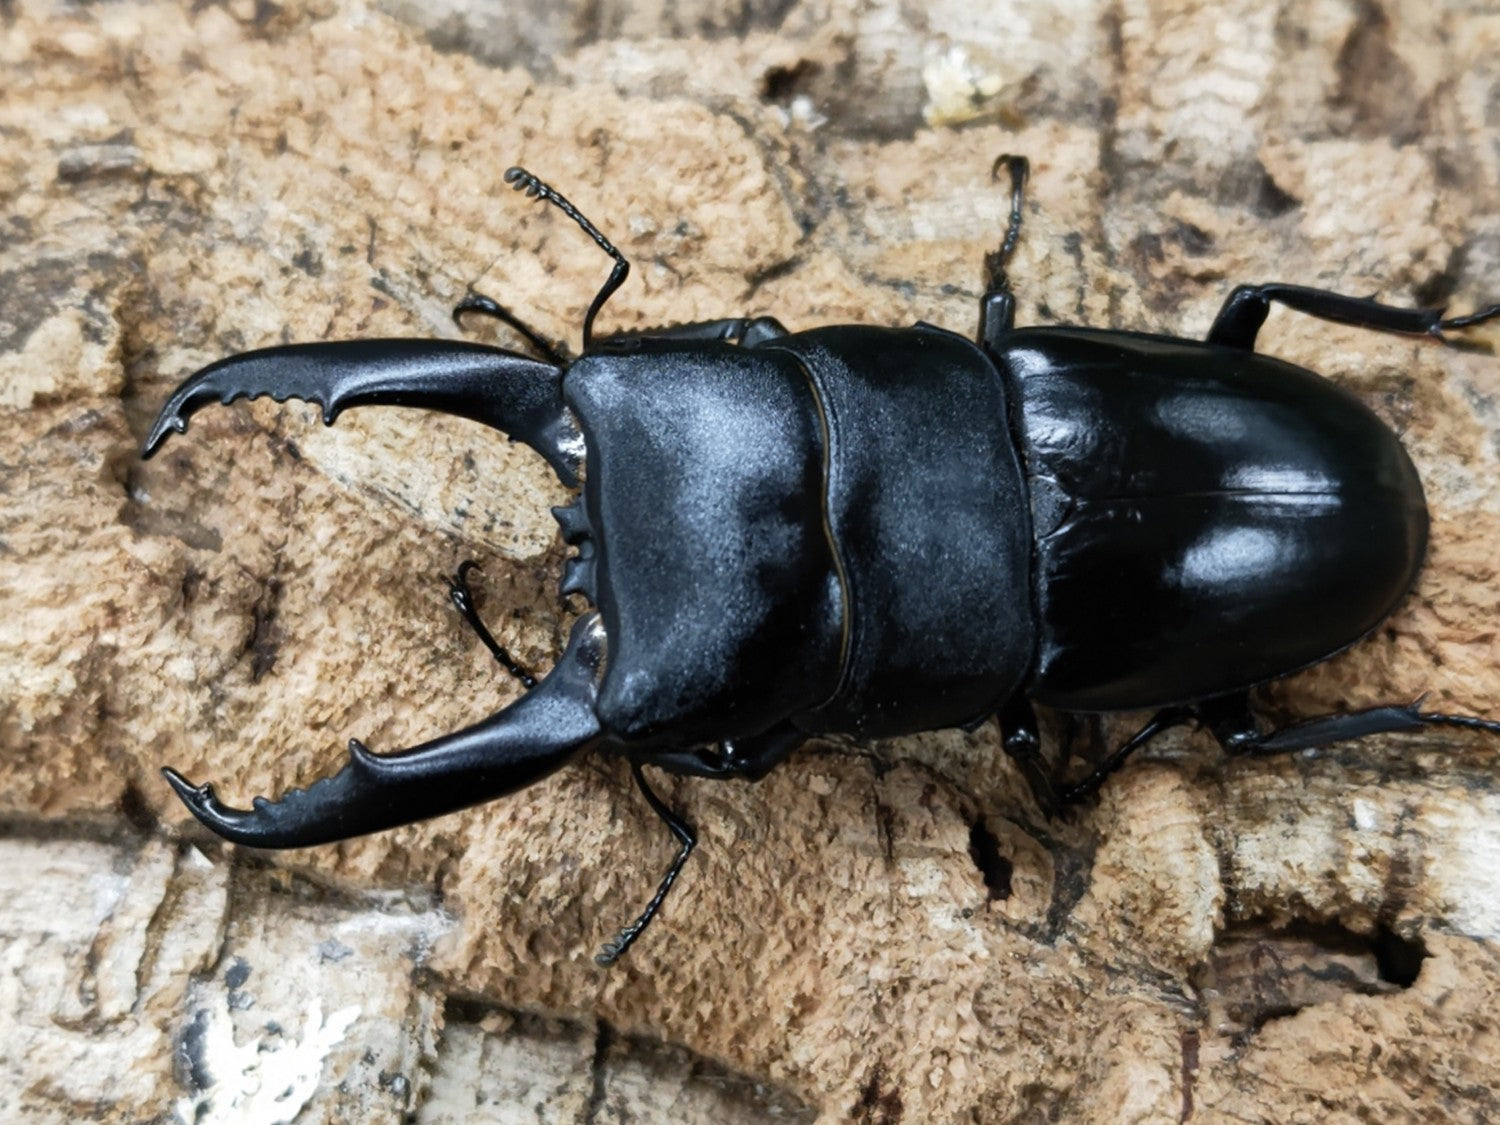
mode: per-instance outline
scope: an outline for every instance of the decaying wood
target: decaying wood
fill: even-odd
[[[355,0],[0,8],[0,813],[0,1110],[8,1119],[398,1121],[462,1121],[471,1107],[541,1107],[544,1119],[759,1120],[774,1112],[839,1121],[1485,1119],[1500,1115],[1500,803],[1495,746],[1449,734],[1365,742],[1286,760],[1226,763],[1197,735],[1132,765],[1074,820],[1045,821],[989,730],[804,751],[760,785],[667,784],[702,843],[658,926],[619,969],[601,973],[591,953],[645,901],[669,844],[618,762],[575,767],[507,801],[366,840],[268,859],[221,847],[192,826],[154,771],[169,762],[240,801],[327,773],[349,735],[390,750],[493,712],[515,693],[449,609],[438,574],[480,560],[486,613],[520,656],[545,668],[567,633],[554,593],[563,553],[546,508],[565,498],[538,459],[467,423],[394,411],[355,412],[325,431],[308,408],[260,403],[207,414],[147,466],[135,454],[150,415],[179,377],[222,353],[289,339],[453,333],[447,312],[471,284],[528,311],[547,333],[572,339],[606,262],[564,219],[505,190],[500,173],[518,161],[560,185],[636,262],[600,328],[770,311],[791,325],[926,320],[966,331],[1008,204],[988,175],[997,153],[1027,152],[1036,172],[1015,274],[1023,317],[1201,335],[1233,283],[1279,279],[1463,310],[1500,297],[1500,16],[1403,0],[1130,0],[1002,5],[784,4],[367,6]],[[1448,711],[1500,710],[1500,360],[1277,313],[1262,343],[1349,386],[1404,434],[1434,509],[1433,552],[1417,592],[1387,627],[1333,662],[1266,692],[1268,709],[1294,715],[1419,695]]]

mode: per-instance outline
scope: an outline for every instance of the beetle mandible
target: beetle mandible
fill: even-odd
[[[240,811],[168,768],[165,777],[201,822],[230,841],[274,849],[330,842],[448,813],[528,786],[588,749],[625,754],[641,793],[678,839],[679,849],[648,906],[596,959],[609,964],[633,943],[657,911],[695,843],[692,829],[650,789],[642,766],[709,778],[760,778],[810,737],[885,737],[999,718],[1006,746],[1043,802],[1068,803],[1089,794],[1132,753],[1172,726],[1202,724],[1230,754],[1279,754],[1372,734],[1443,725],[1500,733],[1500,722],[1388,704],[1267,730],[1250,707],[1251,688],[1325,659],[1372,631],[1411,589],[1425,553],[1429,517],[1416,471],[1395,435],[1359,400],[1316,374],[1253,350],[1271,304],[1366,329],[1435,337],[1500,317],[1500,304],[1460,318],[1289,284],[1240,285],[1227,298],[1205,340],[1067,326],[1016,328],[1007,265],[1019,237],[1027,161],[1002,155],[991,170],[1011,175],[1010,217],[1000,249],[986,257],[977,342],[925,323],[902,329],[847,325],[790,333],[771,317],[737,318],[594,336],[597,313],[630,272],[627,260],[568,200],[524,169],[511,168],[507,183],[564,211],[614,262],[582,321],[582,354],[571,358],[494,300],[472,293],[453,312],[492,315],[521,333],[533,355],[452,340],[394,339],[285,345],[228,357],[195,373],[171,395],[144,441],[144,458],[208,404],[264,395],[319,403],[326,425],[351,406],[407,405],[478,420],[535,449],[577,496],[553,512],[572,548],[560,588],[590,602],[553,670],[537,683],[490,634],[474,608],[467,562],[448,583],[454,604],[526,693],[475,726],[396,753],[375,754],[355,739],[338,774]],[[1154,710],[1154,716],[1081,781],[1054,794],[1041,764],[1033,703],[1072,713]]]

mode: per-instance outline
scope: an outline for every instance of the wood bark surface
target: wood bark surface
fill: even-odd
[[[472,424],[398,410],[353,412],[325,430],[310,407],[262,402],[206,413],[149,464],[136,455],[150,418],[178,379],[221,354],[295,339],[456,334],[448,310],[474,285],[572,343],[607,262],[565,218],[506,190],[503,169],[521,162],[568,194],[636,263],[600,329],[769,312],[791,325],[930,322],[971,333],[984,260],[1003,230],[1009,201],[989,173],[998,153],[1027,153],[1035,171],[1014,270],[1022,323],[1068,322],[1200,336],[1235,283],[1278,280],[1463,311],[1500,298],[1500,11],[1406,0],[1042,0],[992,5],[855,0],[574,4],[315,0],[71,5],[0,3],[0,1107],[7,1120],[590,1121],[1119,1121],[1488,1120],[1500,1116],[1500,802],[1494,742],[1448,733],[1369,740],[1290,758],[1228,762],[1198,733],[1167,740],[1069,820],[1043,817],[989,727],[858,746],[812,744],[758,785],[668,781],[663,792],[699,828],[700,846],[658,923],[622,966],[601,972],[591,955],[645,900],[669,857],[669,841],[617,760],[586,761],[506,801],[350,843],[272,857],[222,846],[192,823],[155,771],[168,762],[240,803],[332,772],[350,735],[386,751],[461,727],[516,696],[450,608],[439,575],[478,559],[485,615],[521,658],[543,669],[559,654],[573,613],[554,594],[564,552],[547,508],[567,498],[538,458]],[[1398,430],[1422,473],[1433,516],[1432,551],[1417,590],[1385,627],[1335,660],[1264,691],[1266,713],[1291,717],[1428,695],[1430,707],[1476,714],[1500,710],[1500,368],[1493,330],[1462,350],[1275,313],[1261,347],[1348,386]]]

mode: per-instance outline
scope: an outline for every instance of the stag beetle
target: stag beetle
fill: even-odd
[[[583,354],[573,359],[496,301],[473,293],[453,311],[495,316],[528,340],[533,355],[451,340],[392,339],[279,346],[222,359],[191,376],[171,395],[143,443],[146,458],[205,405],[264,395],[319,403],[326,425],[353,406],[408,405],[475,419],[533,447],[577,497],[553,512],[573,548],[560,588],[590,602],[555,667],[538,683],[492,637],[475,610],[466,564],[449,581],[452,600],[489,649],[529,690],[514,703],[472,727],[393,754],[375,754],[355,739],[338,774],[239,811],[167,768],[165,777],[201,822],[236,843],[275,848],[320,844],[436,816],[519,790],[591,748],[625,754],[642,793],[680,847],[649,905],[596,959],[607,964],[628,949],[653,917],[694,845],[693,830],[650,789],[641,767],[712,778],[758,778],[814,736],[885,737],[1000,718],[1005,744],[1040,797],[1055,805],[1089,795],[1130,754],[1170,727],[1201,723],[1232,754],[1278,754],[1371,734],[1445,725],[1500,733],[1500,722],[1395,704],[1265,730],[1251,709],[1249,689],[1327,658],[1372,631],[1411,589],[1424,555],[1429,522],[1420,481],[1398,439],[1360,400],[1314,373],[1253,350],[1271,304],[1367,329],[1434,337],[1500,317],[1500,304],[1457,319],[1290,284],[1242,285],[1231,292],[1205,340],[1064,326],[1017,329],[1007,266],[1020,232],[1027,161],[1002,155],[1011,180],[1010,217],[1000,249],[986,256],[977,343],[924,322],[905,329],[844,325],[791,333],[770,317],[724,319],[594,337],[595,317],[630,271],[626,258],[560,193],[519,167],[505,174],[509,184],[562,209],[615,263],[583,318]],[[1155,710],[1154,716],[1080,782],[1054,795],[1041,765],[1033,702],[1067,713]]]

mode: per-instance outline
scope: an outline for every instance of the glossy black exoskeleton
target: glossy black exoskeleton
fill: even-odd
[[[1236,288],[1204,340],[1068,327],[1016,328],[1006,265],[1019,233],[1025,160],[1001,157],[1012,178],[1012,217],[1002,247],[987,259],[978,344],[938,328],[827,327],[791,334],[772,318],[731,319],[594,338],[594,316],[629,272],[625,258],[566,200],[527,172],[511,169],[508,182],[563,209],[615,262],[583,323],[583,355],[572,360],[491,299],[473,295],[454,311],[494,315],[522,334],[535,356],[449,340],[372,340],[277,347],[230,357],[193,374],[169,399],[144,442],[145,457],[207,404],[263,395],[321,403],[327,424],[353,405],[408,405],[477,419],[536,449],[571,489],[589,467],[578,498],[555,512],[573,557],[561,585],[591,602],[554,669],[537,684],[493,638],[475,613],[464,565],[449,585],[454,602],[527,693],[470,729],[383,756],[354,741],[338,774],[241,811],[168,769],[165,775],[198,818],[233,842],[287,848],[337,840],[451,812],[523,788],[590,748],[626,754],[642,793],[679,839],[679,852],[646,911],[605,948],[603,963],[625,951],[654,914],[693,845],[693,833],[646,785],[641,766],[706,777],[758,777],[816,735],[888,736],[1000,718],[1007,747],[1045,803],[1088,795],[1132,752],[1172,725],[1202,723],[1233,753],[1281,753],[1374,733],[1443,724],[1500,733],[1500,723],[1396,704],[1264,730],[1251,711],[1249,689],[1328,657],[1373,630],[1410,590],[1424,555],[1429,520],[1417,474],[1396,437],[1360,400],[1315,374],[1252,350],[1270,304],[1381,331],[1433,336],[1500,316],[1500,305],[1460,319],[1281,283]],[[1068,712],[1157,711],[1153,718],[1084,780],[1055,794],[1040,763],[1032,702]]]

